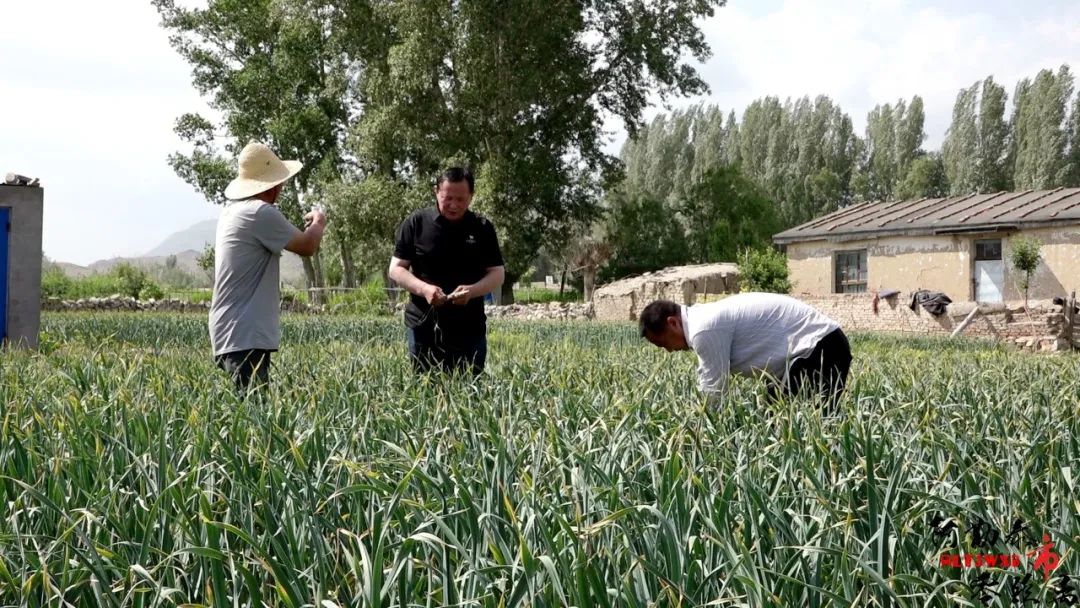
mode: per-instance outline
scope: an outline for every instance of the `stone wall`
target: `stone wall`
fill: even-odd
[[[733,264],[702,264],[688,266],[672,267],[613,282],[598,289],[593,298],[595,318],[607,321],[633,321],[644,306],[655,299],[666,299],[688,305],[695,303],[698,295],[738,293],[738,267]]]
[[[206,314],[209,310],[209,302],[193,303],[176,299],[169,299],[141,301],[127,297],[114,296],[106,298],[91,298],[72,301],[55,298],[44,299],[41,303],[41,310],[54,312],[73,311],[101,312],[106,311],[132,311],[198,313]],[[509,318],[527,320],[588,320],[593,318],[593,306],[589,303],[554,303],[499,306],[487,306],[485,310],[489,318]],[[316,314],[327,312],[322,306],[308,305],[298,301],[282,301],[282,311]],[[404,309],[405,304],[401,303],[396,308],[396,312],[400,314]]]
[[[935,317],[920,306],[910,309],[911,293],[903,292],[896,297],[879,300],[877,313],[873,309],[873,293],[818,296],[806,295],[795,296],[836,320],[847,331],[894,332],[933,335],[950,335],[975,307],[980,310],[961,335],[971,337],[981,337],[1004,341],[1031,350],[1058,351],[1071,349],[1064,310],[1048,300],[1031,300],[1026,309],[1021,301],[1001,304],[979,304],[972,302],[955,302],[949,305],[945,314]]]
[[[209,302],[194,303],[176,299],[149,300],[141,301],[129,297],[113,296],[104,298],[91,298],[75,300],[62,300],[58,298],[49,298],[41,300],[41,310],[53,312],[85,311],[89,312],[112,311],[188,312],[208,313],[210,306]],[[290,301],[282,300],[282,311],[313,313],[323,312],[322,307],[310,305],[294,300]]]
[[[594,318],[594,312],[592,303],[563,303],[553,302],[545,304],[533,304],[521,305],[517,304],[502,306],[486,306],[486,313],[489,318],[509,318],[527,320],[589,320]]]
[[[972,302],[957,302],[950,304],[945,314],[936,318],[920,306],[913,310],[909,308],[911,293],[902,293],[897,297],[880,300],[875,314],[872,294],[855,294],[820,296],[803,295],[798,298],[839,322],[846,332],[882,332],[949,336],[976,306],[980,311],[963,332],[963,336],[988,338],[1007,342],[1029,350],[1052,351],[1068,350],[1071,343],[1065,314],[1061,307],[1049,301],[1030,301],[1028,309],[1020,302],[982,306]],[[42,311],[131,311],[208,313],[209,303],[193,303],[177,300],[138,301],[131,298],[114,297],[67,301],[52,298],[42,301]],[[488,318],[495,319],[587,321],[598,318],[592,303],[550,303],[485,307]],[[282,310],[315,314],[324,312],[323,308],[296,302],[282,302]],[[1073,328],[1076,335],[1080,336],[1079,328]]]

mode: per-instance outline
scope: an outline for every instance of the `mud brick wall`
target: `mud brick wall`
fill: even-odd
[[[1026,308],[1022,302],[1008,302],[1000,304],[979,304],[972,302],[953,302],[945,314],[935,317],[922,307],[910,308],[911,293],[903,292],[896,297],[879,300],[876,314],[873,308],[873,293],[818,296],[794,294],[796,297],[836,320],[847,331],[906,333],[930,335],[950,335],[975,307],[980,311],[961,335],[971,337],[981,337],[1010,342],[1026,349],[1046,351],[1067,350],[1072,347],[1064,310],[1048,300],[1032,300]]]

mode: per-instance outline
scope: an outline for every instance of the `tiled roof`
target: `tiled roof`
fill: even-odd
[[[779,244],[822,239],[846,240],[898,234],[912,235],[986,231],[1044,225],[1080,224],[1080,188],[1060,188],[1049,190],[976,194],[943,198],[927,198],[886,203],[882,202],[864,203],[850,206],[777,234],[772,238]]]

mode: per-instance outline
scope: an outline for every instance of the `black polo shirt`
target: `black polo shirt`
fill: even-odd
[[[398,227],[394,256],[410,262],[411,272],[425,282],[438,286],[448,295],[459,286],[472,284],[483,278],[489,268],[504,265],[493,223],[469,210],[458,222],[449,221],[433,207],[416,211]],[[405,312],[406,325],[412,328],[439,323],[440,330],[449,335],[471,336],[482,335],[487,331],[483,297],[475,297],[463,306],[448,303],[432,311],[425,298],[412,294]]]

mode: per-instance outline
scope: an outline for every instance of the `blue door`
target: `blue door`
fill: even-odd
[[[10,231],[10,208],[0,208],[0,340],[6,340],[8,336],[7,319],[8,287],[8,250]]]

